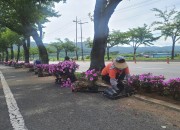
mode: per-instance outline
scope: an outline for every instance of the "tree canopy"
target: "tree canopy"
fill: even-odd
[[[42,35],[41,38],[37,32],[39,26],[40,27],[42,26],[40,25],[48,21],[47,17],[56,17],[58,16],[57,12],[53,9],[54,5],[55,2],[59,2],[61,1],[65,2],[65,0],[19,0],[1,0],[0,3],[0,17],[3,19],[0,19],[0,25],[7,27],[12,30],[22,35],[26,38],[27,38],[30,36],[32,36],[35,41],[37,45],[39,50],[39,54],[41,59],[43,63],[48,63],[48,56],[47,51],[42,42]]]
[[[153,11],[157,14],[154,15],[162,20],[156,21],[155,20],[152,24],[155,28],[153,29],[161,31],[161,35],[165,37],[165,41],[169,36],[172,40],[172,48],[171,59],[174,59],[174,50],[176,42],[180,40],[180,12],[176,11],[175,8],[172,9],[168,11],[167,10],[163,11],[159,9],[155,8],[151,10]]]
[[[132,46],[134,50],[134,59],[135,61],[136,52],[137,48],[141,45],[149,46],[154,44],[152,43],[160,38],[158,37],[154,37],[150,30],[146,24],[145,23],[143,27],[139,27],[131,29],[130,28],[128,32],[129,42],[130,40],[129,44],[132,45]]]

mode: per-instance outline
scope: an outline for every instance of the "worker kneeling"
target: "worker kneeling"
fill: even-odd
[[[120,56],[116,58],[113,62],[108,64],[108,65],[104,67],[101,73],[102,77],[102,81],[103,79],[106,83],[110,83],[111,85],[111,87],[105,90],[104,93],[105,94],[109,96],[113,96],[122,95],[122,96],[131,91],[134,91],[130,89],[131,88],[125,87],[127,86],[123,84],[124,80],[126,83],[127,81],[130,76],[130,72],[127,64],[124,57]]]

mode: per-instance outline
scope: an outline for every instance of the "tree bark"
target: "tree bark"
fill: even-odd
[[[2,53],[2,61],[4,61],[4,50]]]
[[[23,46],[24,52],[25,63],[29,63],[29,53],[30,41],[30,37],[29,37],[25,40],[24,38],[23,42]],[[27,45],[26,43],[27,40]]]
[[[109,47],[107,47],[107,59],[110,60],[109,53]]]
[[[18,45],[17,57],[16,62],[20,61],[19,60],[20,54],[20,45]]]
[[[5,61],[8,62],[9,58],[8,48],[7,47],[5,51],[6,53],[6,57]]]
[[[49,63],[48,54],[46,49],[42,41],[42,40],[35,29],[33,28],[31,28],[31,35],[36,43],[37,47],[38,45],[39,55],[40,59],[43,64],[48,64]]]
[[[58,49],[57,51],[57,59],[59,62],[59,53],[60,53]]]
[[[136,61],[136,49],[134,49],[134,51],[133,60]]]
[[[12,43],[10,48],[11,50],[11,60],[15,59],[14,58],[14,53],[13,46]]]
[[[43,35],[42,26],[41,24],[38,24],[38,28],[40,33],[40,39],[42,40],[43,39]]]
[[[172,48],[171,59],[174,60],[174,55],[175,43],[175,38],[172,38],[173,44],[172,43]]]
[[[96,0],[96,3],[94,13],[94,35],[93,46],[91,52],[91,61],[89,70],[90,69],[101,70],[105,65],[104,61],[105,51],[107,44],[107,39],[109,32],[108,23],[110,18],[114,11],[114,10],[117,6],[122,0],[108,0],[110,1],[102,0]]]

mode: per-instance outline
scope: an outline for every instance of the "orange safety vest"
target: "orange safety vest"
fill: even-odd
[[[113,66],[113,63],[109,63],[108,65],[104,67],[101,73],[101,75],[105,76],[103,75],[109,75],[110,78],[116,78],[116,74],[122,74],[123,71],[125,71],[125,74],[130,74],[129,69],[128,67],[122,70],[118,69]]]

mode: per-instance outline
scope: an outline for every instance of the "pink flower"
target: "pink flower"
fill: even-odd
[[[90,81],[93,81],[93,77],[90,77]]]
[[[92,75],[96,77],[98,75],[95,73]]]

